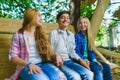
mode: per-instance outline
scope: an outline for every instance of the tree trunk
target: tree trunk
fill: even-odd
[[[76,27],[77,23],[78,18],[79,20],[80,14],[80,4],[81,0],[71,0],[69,5],[70,9],[70,15],[71,25],[73,25],[76,33],[78,30],[77,29],[77,25]]]
[[[111,0],[98,0],[97,5],[97,6],[91,20],[92,31],[93,33],[93,39],[94,41],[97,34],[98,30],[103,18],[105,11],[107,8],[110,1]],[[80,4],[81,0],[71,0],[70,3],[69,7],[70,5],[70,13],[71,25],[73,25],[75,30],[75,32],[79,31],[77,29],[77,25],[76,27],[77,23],[78,18],[79,20],[80,14]],[[101,49],[96,49],[94,50],[96,54],[97,54],[99,58],[101,58],[104,62],[109,63],[109,61],[98,51]],[[104,54],[107,53],[109,51],[105,52],[105,53],[103,51]],[[116,65],[115,66],[116,68]],[[111,68],[112,70],[112,67]]]
[[[97,6],[91,20],[91,23],[93,35],[93,39],[95,40],[96,35],[97,35],[100,25],[104,16],[104,14],[107,8],[110,1],[111,0],[98,0],[97,5]]]
[[[96,8],[91,20],[91,24],[93,35],[93,39],[94,41],[97,34],[101,23],[104,16],[104,14],[107,8],[110,1],[111,0],[98,0]],[[108,60],[96,49],[94,50],[95,52],[98,56],[99,57],[105,62],[108,63]]]

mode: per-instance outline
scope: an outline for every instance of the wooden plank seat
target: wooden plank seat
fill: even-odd
[[[4,80],[5,78],[9,77],[14,73],[16,66],[16,65],[9,61],[8,57],[9,53],[10,44],[13,33],[19,29],[22,25],[23,20],[10,19],[0,18],[0,80]],[[47,23],[43,23],[43,26],[45,27],[43,27],[46,33],[49,34],[53,29],[57,29],[58,27],[58,25],[57,24]],[[67,28],[74,33],[75,33],[74,28],[73,30],[73,25],[72,27],[71,25]],[[113,72],[117,72],[118,67],[116,67],[112,66],[112,68]],[[120,56],[120,55],[117,56],[116,54],[115,58],[119,58]],[[103,51],[102,49],[101,51]],[[105,53],[107,53],[106,51]]]
[[[11,40],[13,33],[19,29],[21,26],[22,28],[22,24],[23,20],[19,20],[11,19],[0,18],[0,80],[4,80],[4,78],[8,78],[9,77],[14,73],[16,66],[14,63],[10,62],[8,58],[10,45]],[[44,29],[48,35],[50,31],[54,29],[57,29],[58,27],[58,25],[57,24],[47,23],[43,23]],[[72,30],[70,31],[74,32],[74,30],[72,26],[69,26],[69,30]]]

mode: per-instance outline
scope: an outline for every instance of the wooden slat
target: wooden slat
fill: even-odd
[[[16,66],[14,63],[10,62],[8,58],[8,54],[3,54],[1,55],[0,53],[0,80],[4,80],[4,79],[9,77],[14,73]]]
[[[11,40],[12,39],[5,41],[0,41],[0,48],[8,48],[10,46]]]
[[[6,63],[0,63],[0,71],[2,67],[2,69],[5,68],[12,67],[16,67],[16,65],[10,61]]]
[[[0,54],[8,54],[9,52],[9,48],[5,47],[7,48],[0,48]]]
[[[7,34],[9,33],[13,33],[19,29],[22,25],[22,22],[24,21],[20,20],[10,19],[0,18],[0,80],[4,80],[5,78],[9,77],[14,73],[16,66],[16,65],[9,61],[8,57],[9,53],[9,51],[11,40],[13,34]],[[58,24],[44,23],[42,23],[44,29],[47,34],[48,34],[53,30],[58,28]],[[74,32],[74,30],[72,26],[69,26],[68,29],[73,32]]]
[[[0,80],[4,80],[5,78],[9,77],[14,73],[16,66],[15,64],[10,62],[8,58],[9,53],[10,41],[11,43],[12,34],[0,34]],[[2,28],[0,26],[0,30],[3,29],[5,28]],[[10,28],[6,29],[9,30],[9,29]],[[1,22],[0,24],[1,26]],[[4,26],[5,27],[5,23]],[[7,24],[7,23],[6,22],[6,24]],[[6,28],[7,28],[7,27],[6,26]]]
[[[73,33],[75,34],[75,31],[73,26],[71,25],[68,26],[68,30],[69,30]]]
[[[9,78],[14,72],[16,67],[17,66],[12,63],[10,63],[7,65],[0,64],[0,80],[4,80],[5,78]]]
[[[6,62],[9,62],[8,56],[8,52],[7,54],[0,54],[0,64],[3,64],[1,63],[6,64]]]
[[[102,54],[106,56],[116,58],[114,59],[119,59],[120,61],[120,54],[119,54],[115,52],[110,51],[106,49],[101,48],[97,48]]]
[[[1,18],[0,19],[0,32],[14,32],[18,30],[22,25],[22,20],[9,19]]]
[[[0,70],[5,68],[13,68],[13,67],[15,68],[11,71],[15,71],[16,65],[13,63],[9,63],[11,62],[4,64],[0,64]],[[10,70],[12,69],[8,69]],[[7,72],[7,71],[6,70],[6,72]]]
[[[21,26],[22,28],[22,24],[23,20],[10,19],[0,18],[0,32],[13,32],[17,31]],[[57,29],[58,28],[58,24],[46,23],[43,22],[42,24],[45,31],[48,33],[54,29]],[[73,33],[74,31],[74,29],[71,29],[72,28],[74,27],[71,26],[67,28],[70,28],[70,29]]]
[[[0,34],[0,55],[2,54],[8,54],[9,53],[9,47],[10,47],[11,37],[13,36],[11,34]],[[0,56],[1,57],[1,56]]]
[[[11,39],[12,38],[12,34],[0,34],[0,41],[5,41],[3,40]]]
[[[0,49],[3,48],[9,48],[10,46],[10,41],[8,41],[8,44],[4,43],[1,43],[0,41]]]
[[[0,70],[0,80],[4,80],[5,78],[9,78],[14,73],[15,67],[13,67],[11,68],[11,67],[9,68],[9,67]],[[8,69],[7,69],[8,68]],[[12,70],[11,70],[12,69]]]
[[[18,29],[22,27],[22,24],[23,20],[19,20],[11,19],[0,18],[0,32],[14,32],[18,30]],[[51,31],[53,29],[57,28],[57,24],[45,23],[44,22],[42,23],[44,28],[46,29],[44,30]]]

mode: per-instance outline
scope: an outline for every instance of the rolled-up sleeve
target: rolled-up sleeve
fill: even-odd
[[[19,41],[18,32],[15,32],[13,35],[10,46],[9,56],[9,60],[11,60],[13,57],[18,56],[19,56],[20,52],[20,48]]]
[[[81,58],[76,54],[75,49],[76,45],[75,44],[75,39],[73,34],[71,34],[70,38],[71,36],[70,40],[71,39],[69,44],[67,44],[71,47],[69,49],[70,53],[69,51],[70,54],[69,54],[71,58],[73,58],[77,60]]]
[[[55,44],[54,46],[55,42],[55,37],[54,32],[50,32],[49,35],[49,40],[52,48],[55,49]]]
[[[78,57],[81,57],[83,60],[84,58],[82,54],[82,50],[81,52],[82,48],[81,50],[80,45],[81,44],[79,40],[83,40],[78,37],[79,35],[76,34],[74,37],[75,37],[75,45],[76,45],[75,49],[76,53],[80,56]]]

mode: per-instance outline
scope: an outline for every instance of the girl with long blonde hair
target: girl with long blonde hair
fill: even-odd
[[[93,39],[91,28],[91,25],[89,19],[86,17],[80,17],[77,23],[77,27],[79,31],[76,35],[75,33],[75,39],[76,47],[75,49],[77,54],[86,61],[86,62],[90,67],[91,71],[95,72],[94,73],[94,80],[112,80],[111,71],[110,66],[107,64],[101,61],[97,60],[95,52],[96,52],[95,45]]]

